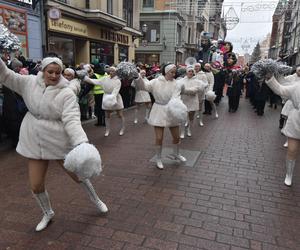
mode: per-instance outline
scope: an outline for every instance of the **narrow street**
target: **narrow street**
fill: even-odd
[[[84,126],[90,140],[100,151],[105,165],[102,176],[92,180],[100,197],[108,206],[110,211],[107,215],[98,215],[95,208],[82,189],[68,178],[56,163],[51,163],[47,180],[47,188],[56,214],[53,223],[44,231],[37,234],[34,230],[42,215],[30,192],[28,182],[26,161],[13,151],[0,151],[0,200],[0,249],[117,249],[160,249],[164,250],[221,249],[235,250],[239,249],[272,250],[299,249],[300,241],[300,177],[299,160],[295,171],[294,184],[290,189],[283,185],[284,175],[285,150],[282,146],[285,141],[278,128],[279,111],[266,107],[264,117],[257,117],[248,102],[243,97],[238,113],[228,113],[226,97],[219,107],[219,120],[205,115],[203,129],[195,123],[192,137],[183,140],[182,147],[188,153],[200,153],[194,166],[167,165],[163,171],[156,169],[154,163],[149,161],[154,155],[154,133],[151,127],[142,123],[133,125],[133,109],[125,112],[127,128],[125,136],[118,136],[117,118],[112,119],[112,129],[110,137],[104,137],[104,128],[95,126],[91,123]],[[166,147],[171,147],[171,139],[168,130],[166,135]],[[144,113],[140,112],[140,120]]]

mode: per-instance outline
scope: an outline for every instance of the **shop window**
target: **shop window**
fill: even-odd
[[[146,32],[144,34],[143,40],[147,40],[145,41],[150,42],[156,43],[155,42],[159,43],[160,41],[160,22],[158,21],[147,21],[145,22],[140,22],[140,27],[143,27],[144,24],[146,24],[147,28]]]
[[[64,64],[74,66],[75,62],[74,54],[75,48],[74,44],[74,40],[72,39],[62,37],[54,36],[50,36],[49,39],[49,49],[48,47],[49,52],[53,52],[57,54],[62,60]]]
[[[154,8],[154,0],[143,0],[143,8]]]
[[[120,62],[124,61],[128,61],[128,48],[127,46],[123,46],[119,45],[119,60]]]
[[[90,45],[90,58],[92,63],[95,62],[104,63],[108,65],[113,65],[114,61],[114,49],[113,44],[101,42],[91,42]]]

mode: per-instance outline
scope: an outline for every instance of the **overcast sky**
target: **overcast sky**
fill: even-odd
[[[239,23],[231,30],[228,30],[226,40],[231,41],[234,47],[234,51],[238,53],[243,54],[247,51],[241,47],[247,47],[246,44],[248,44],[248,53],[252,53],[253,49],[257,42],[263,40],[268,33],[271,33],[272,25],[272,16],[279,0],[224,0],[223,7],[223,13],[228,20],[232,20],[232,27],[236,19],[231,17],[236,17],[239,19]],[[234,11],[236,14],[235,16]]]

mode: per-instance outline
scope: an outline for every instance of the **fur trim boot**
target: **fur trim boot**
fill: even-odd
[[[46,192],[36,194],[32,192],[33,195],[37,202],[41,208],[43,212],[43,217],[42,219],[36,227],[35,231],[41,231],[46,228],[51,220],[54,216],[55,214],[53,210],[52,209],[50,201],[49,196],[46,190],[44,191]]]
[[[89,179],[85,179],[85,180],[81,182],[81,184],[87,193],[91,201],[95,204],[97,208],[100,212],[104,213],[108,212],[108,209],[105,203],[100,200],[92,184]]]
[[[161,156],[162,152],[162,145],[156,145],[156,165],[158,169],[163,169],[164,167],[163,165]]]
[[[290,186],[292,185],[292,181],[293,173],[295,165],[296,160],[292,160],[286,159],[286,175],[284,183],[286,186]]]
[[[112,118],[105,118],[105,137],[109,136],[110,130],[110,119]]]

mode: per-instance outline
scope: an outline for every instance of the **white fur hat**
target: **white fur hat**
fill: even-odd
[[[63,67],[63,64],[61,60],[59,58],[55,57],[47,57],[43,59],[41,63],[41,69],[43,70],[50,64],[54,63],[59,65],[62,71]]]
[[[66,72],[71,73],[74,77],[75,75],[75,71],[71,68],[67,68],[63,70],[65,71],[63,72]]]
[[[194,73],[195,72],[194,67],[191,65],[186,67],[186,72],[190,71],[191,69]]]
[[[167,73],[174,68],[176,68],[176,65],[175,64],[171,64],[166,66],[164,71],[166,72],[164,73]]]

